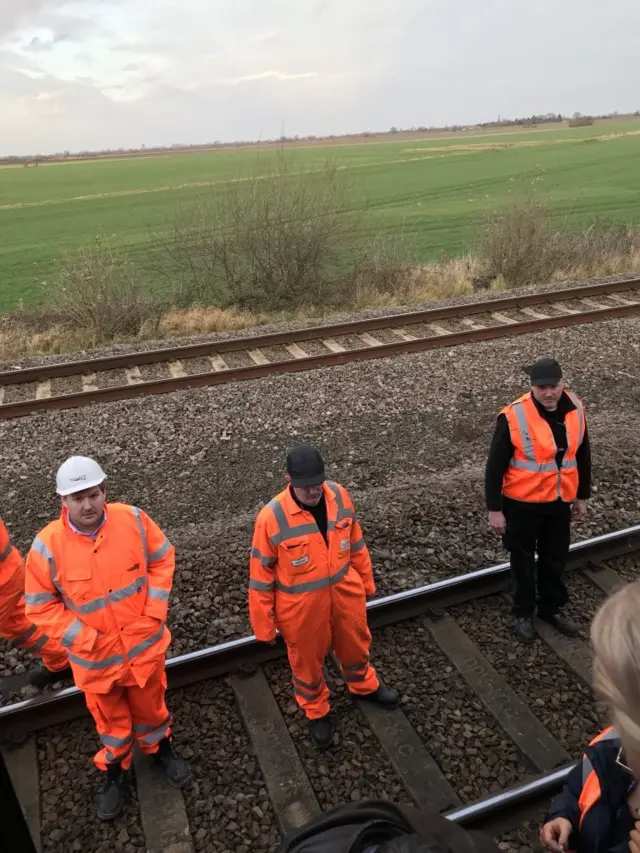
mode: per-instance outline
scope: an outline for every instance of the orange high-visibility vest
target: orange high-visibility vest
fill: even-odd
[[[36,625],[30,624],[24,615],[24,565],[21,554],[12,543],[4,522],[0,518],[0,635],[8,639],[16,645],[36,653],[47,641],[48,637],[39,633]]]
[[[314,607],[316,596],[341,583],[348,589],[351,582],[350,568],[355,570],[354,580],[360,591],[372,596],[375,590],[371,561],[348,491],[336,482],[326,482],[323,486],[327,510],[327,544],[311,515],[297,504],[288,488],[279,494],[260,512],[256,521],[250,561],[249,604],[251,624],[258,640],[269,641],[275,637],[277,624],[276,611],[280,620],[295,621],[306,608]]]
[[[530,391],[500,411],[507,417],[514,452],[503,480],[503,494],[507,497],[518,501],[547,503],[559,500],[570,503],[576,499],[579,481],[576,454],[584,438],[585,426],[584,408],[578,397],[571,392],[566,392],[576,408],[567,413],[564,420],[568,445],[559,470],[556,461],[557,450],[550,424],[540,415]]]
[[[126,679],[143,687],[163,657],[171,638],[165,624],[175,564],[174,549],[157,525],[142,511],[135,507],[115,503],[105,506],[106,518],[95,539],[78,534],[70,526],[65,508],[60,518],[46,526],[34,540],[26,562],[26,612],[29,618],[66,647],[77,687],[94,693],[107,693],[116,682]]]
[[[579,827],[580,829],[585,817],[588,812],[600,798],[602,792],[599,779],[590,759],[585,755],[583,755],[582,762],[582,789],[578,803],[580,814]],[[601,741],[608,740],[619,740],[619,735],[615,728],[610,726],[604,730],[590,742],[589,746],[592,746]]]

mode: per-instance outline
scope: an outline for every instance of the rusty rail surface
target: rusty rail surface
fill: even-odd
[[[640,300],[621,299],[615,295],[627,291],[636,291],[640,286],[638,278],[492,300],[442,308],[404,313],[325,326],[308,327],[299,330],[137,352],[114,356],[0,372],[0,392],[3,400],[8,387],[30,383],[45,383],[45,387],[34,398],[0,405],[0,419],[10,419],[34,412],[79,407],[98,402],[106,402],[259,378],[275,374],[297,372],[360,361],[428,350],[629,316],[640,312]],[[501,325],[487,326],[472,323],[470,328],[451,331],[440,328],[432,335],[419,337],[403,332],[403,340],[381,343],[368,334],[369,344],[355,348],[335,347],[335,337],[367,335],[369,331],[427,325],[446,320],[464,320],[482,314],[494,315],[509,310],[519,310],[547,304],[564,312],[547,316],[537,311],[532,319],[493,318]],[[212,370],[145,381],[140,378],[127,384],[98,388],[93,383],[96,374],[109,370],[128,369],[151,364],[165,364],[169,367],[181,360],[208,357],[212,360]],[[54,395],[46,383],[65,377],[86,377],[94,377],[86,390]],[[298,354],[287,360],[270,361],[255,354],[268,347],[294,345]],[[562,303],[579,301],[599,296],[616,300],[616,305],[572,309]],[[307,355],[298,345],[306,341],[330,342],[334,346],[319,355]],[[229,353],[245,353],[251,357],[251,365],[228,368],[221,356]]]

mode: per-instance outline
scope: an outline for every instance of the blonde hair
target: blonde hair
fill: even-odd
[[[627,754],[634,757],[636,764],[640,759],[640,580],[624,586],[605,601],[599,609],[591,625],[591,640],[594,652],[593,678],[595,691],[608,705],[612,715],[612,722],[618,729]]]

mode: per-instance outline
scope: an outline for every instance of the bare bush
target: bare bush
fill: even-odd
[[[595,220],[581,230],[572,230],[566,219],[556,222],[551,211],[533,196],[526,196],[515,200],[497,212],[489,213],[482,224],[478,247],[479,274],[474,283],[474,289],[490,287],[492,282],[499,282],[508,287],[544,282],[556,279],[607,275],[637,269],[640,258],[640,228],[635,225],[617,223],[609,220]]]
[[[478,253],[482,266],[482,278],[489,280],[502,279],[507,287],[511,287],[549,280],[556,269],[557,255],[557,234],[548,211],[538,199],[531,195],[515,199],[502,208],[487,213],[481,226],[478,244]]]
[[[349,254],[356,238],[356,225],[362,213],[351,201],[352,183],[349,172],[328,161],[322,168],[311,172],[294,171],[292,159],[280,151],[275,159],[258,168],[251,178],[238,179],[220,187],[212,186],[206,196],[178,212],[168,233],[157,238],[153,267],[177,284],[185,304],[197,302],[205,304],[234,305],[243,310],[274,311],[295,309],[302,305],[327,306],[339,301],[339,288],[345,253]]]
[[[151,330],[155,327],[165,307],[157,294],[149,289],[140,276],[140,272],[130,261],[126,251],[113,246],[103,235],[99,235],[92,244],[75,255],[68,255],[59,265],[47,294],[56,314],[66,326],[74,332],[81,332],[95,343],[138,335],[146,328]]]

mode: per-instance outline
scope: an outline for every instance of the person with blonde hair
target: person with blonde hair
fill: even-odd
[[[640,853],[638,829],[640,824],[640,742],[640,580],[623,587],[603,603],[593,621],[591,628],[591,638],[594,654],[593,676],[594,688],[598,696],[607,705],[612,724],[591,741],[580,762],[571,773],[561,794],[554,799],[540,834],[542,844],[554,853],[572,850],[581,853],[626,853],[631,846],[634,853]]]

